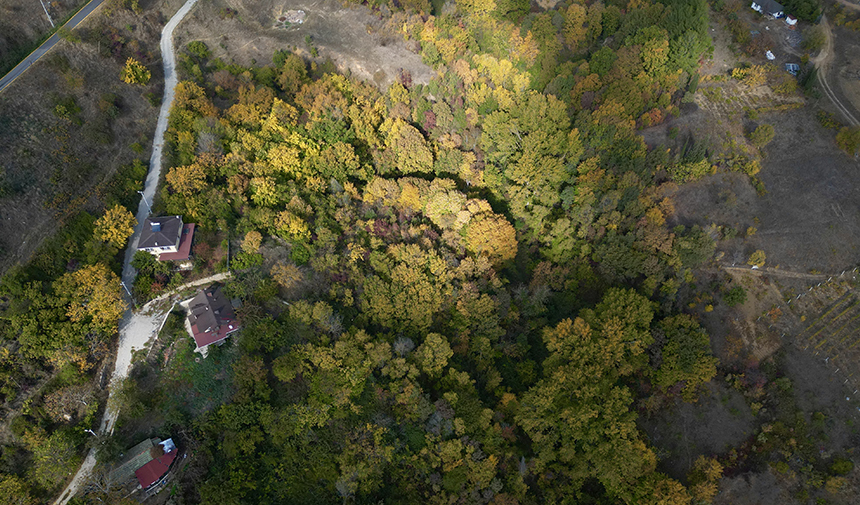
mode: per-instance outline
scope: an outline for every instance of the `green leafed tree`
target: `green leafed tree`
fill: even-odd
[[[639,478],[653,470],[657,459],[641,439],[635,424],[635,414],[630,411],[632,396],[628,388],[619,383],[619,379],[641,368],[643,348],[652,342],[648,328],[654,313],[648,300],[632,291],[610,290],[595,310],[585,310],[577,320],[565,319],[555,327],[545,328],[543,338],[550,355],[544,362],[544,378],[524,395],[516,419],[532,441],[539,468],[558,473],[565,478],[548,487],[548,492],[557,499],[574,495],[587,480],[594,479],[602,484],[609,496],[620,497],[628,495],[637,484]]]
[[[717,358],[711,354],[709,337],[703,328],[689,315],[681,314],[662,320],[655,330],[659,347],[660,363],[654,373],[655,383],[664,391],[673,386],[682,384],[682,394],[685,400],[691,401],[695,399],[696,392],[699,386],[711,380],[716,373]]]

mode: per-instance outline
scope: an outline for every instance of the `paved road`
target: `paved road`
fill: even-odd
[[[162,55],[165,79],[165,91],[153,141],[153,147],[149,170],[144,186],[145,200],[141,200],[136,217],[138,221],[126,251],[122,279],[127,286],[131,286],[136,273],[130,263],[137,248],[144,220],[151,212],[146,202],[152,202],[159,180],[161,168],[162,149],[169,111],[174,97],[174,89],[177,83],[173,37],[174,30],[198,0],[188,0],[163,28],[160,45]],[[119,342],[113,376],[110,385],[111,396],[116,390],[116,386],[127,377],[134,351],[145,348],[148,341],[158,333],[166,313],[157,311],[144,310],[134,313],[128,310],[120,322],[119,335]],[[96,462],[93,450],[88,455],[72,480],[53,505],[65,505],[78,491],[86,481]],[[114,410],[109,399],[99,430],[100,434],[108,434],[112,432],[119,411]],[[224,278],[224,273],[213,276],[219,279]],[[207,280],[200,280],[195,283],[205,282]],[[103,0],[92,0],[99,3]]]
[[[55,33],[8,73],[0,79],[0,93],[18,77],[26,71],[34,63],[39,59],[58,43],[61,38]],[[103,0],[92,0],[86,5],[63,26],[69,29],[74,29],[90,14],[98,7],[102,4]]]

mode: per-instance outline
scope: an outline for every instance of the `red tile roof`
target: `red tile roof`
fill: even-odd
[[[214,285],[204,290],[200,290],[189,304],[188,322],[191,326],[193,336],[196,343],[199,348],[224,340],[228,335],[238,330],[239,326],[235,318],[235,313],[230,303],[218,285]]]
[[[141,486],[145,489],[149,487],[156,482],[167,473],[178,452],[175,448],[174,450],[150,461],[134,472]]]
[[[192,325],[192,330],[195,342],[199,348],[218,342],[226,338],[230,334],[238,330],[240,326],[234,321],[225,321],[214,331],[205,332],[198,329],[197,325]]]
[[[189,258],[195,226],[195,223],[186,223],[183,227],[179,245],[177,253],[163,253],[159,255],[158,260],[161,261],[170,261],[185,260]]]

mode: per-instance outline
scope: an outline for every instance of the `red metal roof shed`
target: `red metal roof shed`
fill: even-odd
[[[134,472],[143,489],[146,489],[156,482],[167,473],[178,452],[175,448],[172,451],[154,459]]]

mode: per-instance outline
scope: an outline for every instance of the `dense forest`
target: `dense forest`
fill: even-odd
[[[203,41],[185,47],[167,137],[169,163],[154,210],[197,223],[204,237],[226,237],[239,247],[228,260],[235,273],[225,290],[242,302],[236,348],[216,348],[206,360],[222,368],[217,378],[229,393],[199,409],[177,398],[174,372],[155,380],[138,374],[123,390],[123,423],[161,411],[166,434],[181,433],[194,452],[195,477],[182,491],[187,503],[572,503],[688,504],[709,502],[722,471],[719,462],[701,457],[684,484],[656,471],[657,457],[636,424],[638,401],[656,393],[696,401],[698,388],[717,373],[706,332],[675,300],[697,267],[714,256],[714,238],[702,228],[667,227],[674,206],[663,190],[712,170],[706,150],[689,142],[683,150],[647,149],[636,129],[663,123],[696,88],[698,61],[711,50],[705,0],[569,3],[535,14],[523,0],[459,1],[452,10],[417,0],[390,5],[393,21],[439,75],[427,85],[415,84],[406,72],[385,91],[336,72],[331,62],[307,61],[287,50],[276,52],[271,65],[244,67],[214,58]],[[124,308],[117,279],[119,251],[128,236],[121,208],[100,218],[83,215],[32,262],[3,281],[6,353],[0,356],[7,395],[21,369],[58,369],[51,395],[72,395],[101,358]],[[25,443],[4,448],[1,488],[22,497],[47,495],[77,466],[73,448],[83,446],[97,406],[76,414],[73,430],[45,397],[12,427]],[[145,299],[164,287],[159,267],[141,256],[135,294]],[[128,207],[143,167],[135,163],[118,181],[127,191],[113,200]],[[100,489],[80,499],[101,504],[110,490]],[[112,441],[102,456],[108,461],[125,442]]]

